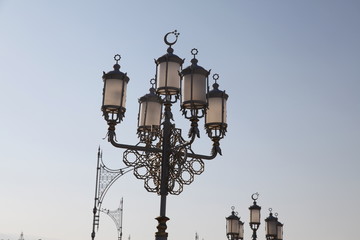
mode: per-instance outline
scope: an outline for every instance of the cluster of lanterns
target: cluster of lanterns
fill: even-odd
[[[244,239],[244,224],[237,215],[234,211],[235,207],[232,207],[232,212],[230,216],[226,218],[226,233],[229,240],[240,240]],[[266,227],[265,226],[266,232],[266,240],[283,240],[283,224],[278,221],[277,214],[273,216],[271,207],[269,216],[265,219]],[[255,240],[257,237],[256,232],[260,226],[261,220],[260,213],[261,207],[257,205],[256,201],[258,196],[258,193],[252,195],[252,199],[254,200],[253,205],[249,207],[250,213],[250,220],[249,224],[251,229],[253,230],[252,239]]]
[[[181,109],[184,116],[192,121],[197,121],[197,119],[205,116],[205,128],[210,138],[216,138],[221,139],[225,134],[227,126],[226,111],[226,104],[228,96],[225,92],[218,89],[219,85],[215,81],[220,77],[216,74],[213,76],[215,83],[213,86],[213,90],[209,91],[208,77],[211,72],[196,64],[199,61],[194,57],[198,54],[198,49],[192,49],[193,58],[190,65],[182,70],[183,59],[174,54],[171,46],[177,41],[178,33],[175,31],[165,35],[164,40],[169,46],[166,54],[155,60],[156,66],[156,77],[151,81],[152,85],[150,92],[139,99],[138,128],[139,135],[147,135],[157,131],[161,125],[162,111],[163,105],[175,103],[179,98],[181,103]],[[114,126],[122,121],[126,111],[126,92],[129,81],[127,74],[120,71],[120,66],[118,63],[120,59],[120,55],[115,55],[116,64],[114,66],[114,70],[103,74],[104,85],[102,109],[104,117],[108,124]],[[175,42],[169,42],[167,38],[169,34],[174,34],[176,38]]]

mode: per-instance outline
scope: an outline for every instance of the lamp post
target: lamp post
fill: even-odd
[[[226,107],[228,96],[225,92],[218,89],[219,86],[217,82],[219,75],[215,74],[213,78],[215,82],[211,91],[209,89],[209,78],[210,72],[197,64],[196,56],[198,53],[198,49],[192,49],[193,58],[190,65],[182,70],[183,59],[174,54],[173,45],[177,42],[179,34],[176,30],[168,33],[164,37],[164,41],[168,46],[167,53],[155,60],[156,68],[155,79],[151,80],[150,92],[139,99],[138,127],[137,132],[139,142],[135,145],[122,144],[117,142],[115,128],[124,118],[126,110],[126,98],[127,86],[130,80],[126,73],[121,72],[119,62],[121,58],[119,54],[114,56],[115,61],[114,70],[103,74],[104,83],[102,109],[103,115],[108,125],[107,139],[113,146],[124,149],[123,160],[127,166],[133,167],[136,178],[144,180],[144,186],[147,191],[157,193],[160,197],[160,214],[158,218],[158,230],[155,234],[156,240],[166,240],[168,235],[166,231],[166,223],[169,219],[166,215],[166,199],[168,194],[180,194],[183,190],[183,186],[191,184],[194,179],[194,175],[200,175],[204,170],[204,160],[210,160],[215,158],[217,154],[221,155],[220,140],[224,137],[227,130]],[[198,128],[198,121],[205,116],[205,127],[207,135],[214,142],[210,155],[195,154],[191,147],[196,138],[200,138],[200,132]],[[176,128],[173,122],[172,106],[179,101],[183,117],[191,122],[187,140],[183,139],[180,128]],[[169,36],[175,37],[173,41],[169,41]]]
[[[232,207],[232,212],[230,216],[226,218],[226,233],[228,240],[243,240],[244,236],[244,232],[243,223],[234,211],[235,207]],[[277,213],[273,216],[271,207],[269,210],[270,212],[269,216],[265,219],[266,227],[265,225],[266,233],[266,240],[283,240],[283,224],[279,222],[277,217]],[[256,193],[251,196],[253,200],[253,205],[249,207],[250,213],[250,220],[249,225],[253,232],[252,236],[252,240],[257,240],[257,231],[260,225],[260,213],[261,207],[257,205],[256,201],[259,195],[260,194]]]

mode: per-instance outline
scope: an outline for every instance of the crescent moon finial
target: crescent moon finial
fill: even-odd
[[[257,191],[256,193],[252,194],[251,198],[255,201],[258,199],[259,195],[259,194]]]
[[[177,30],[173,30],[175,31],[169,32],[164,36],[164,42],[170,47],[177,42],[178,38],[178,37],[180,33],[177,32]],[[171,35],[172,33],[175,37],[175,40],[172,42],[171,43],[168,39],[169,35]]]

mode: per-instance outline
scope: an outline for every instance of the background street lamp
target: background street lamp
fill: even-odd
[[[219,75],[215,74],[213,78],[215,82],[211,91],[209,89],[209,78],[210,72],[197,64],[196,56],[198,53],[198,49],[192,49],[193,58],[190,66],[182,69],[183,60],[173,53],[172,45],[177,42],[179,34],[176,30],[165,34],[164,41],[168,46],[167,53],[156,60],[156,77],[150,81],[151,85],[150,92],[139,99],[138,127],[137,131],[139,143],[135,145],[119,144],[116,139],[115,126],[123,120],[126,110],[126,91],[130,79],[127,74],[120,71],[120,55],[115,55],[115,61],[114,70],[103,74],[104,85],[102,109],[104,118],[109,126],[107,136],[109,142],[116,147],[126,149],[123,154],[123,161],[128,166],[133,167],[135,177],[144,180],[144,186],[147,191],[157,193],[161,196],[160,203],[160,216],[156,218],[158,222],[156,239],[161,240],[167,239],[166,226],[167,219],[166,212],[166,198],[168,194],[180,194],[183,190],[183,185],[188,185],[192,183],[195,175],[201,174],[204,170],[203,160],[210,160],[215,158],[219,152],[221,156],[220,141],[224,136],[227,130],[226,107],[228,96],[225,92],[218,89],[219,86],[217,82]],[[198,121],[205,116],[205,131],[214,144],[210,155],[201,155],[194,152],[191,147],[196,138],[200,138],[200,132],[198,128]],[[181,129],[175,127],[171,107],[180,99],[180,108],[184,117],[191,123],[187,141],[181,135]],[[167,38],[172,34],[176,39],[171,42]]]
[[[226,218],[226,235],[229,240],[242,240],[244,237],[244,229],[243,224],[245,223],[241,221],[236,212],[234,212],[235,207],[232,207],[232,212],[230,216]],[[278,221],[277,214],[273,216],[271,207],[269,210],[270,212],[269,216],[265,219],[266,225],[266,240],[283,240],[283,224]],[[260,194],[256,193],[252,195],[252,199],[254,200],[253,205],[249,207],[250,213],[250,220],[249,224],[251,229],[253,230],[252,239],[255,240],[257,239],[257,231],[260,225],[260,213],[261,207],[257,205],[256,201],[259,195]]]

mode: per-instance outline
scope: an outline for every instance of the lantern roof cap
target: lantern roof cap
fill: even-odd
[[[234,211],[235,207],[233,206],[231,207],[232,211],[230,216],[225,219],[230,220],[239,220],[241,219],[237,216],[237,212]]]
[[[222,97],[226,99],[226,100],[228,99],[228,95],[225,91],[219,90],[219,83],[218,85],[217,81],[219,77],[219,74],[215,73],[217,74],[213,74],[213,78],[215,82],[212,86],[213,86],[213,89],[212,90],[208,92],[208,97]]]
[[[154,88],[155,80],[156,79],[151,79],[150,82],[152,85],[150,89],[149,88],[149,93],[148,93],[143,96],[139,98],[139,103],[146,101],[159,102],[161,102],[161,98],[156,93],[156,89]]]
[[[117,63],[120,61],[121,57],[119,54],[116,54],[114,57],[114,59],[116,62],[113,66],[114,69],[113,70],[108,72],[108,73],[103,72],[103,79],[122,79],[126,81],[127,83],[129,80],[129,76],[128,78],[127,73],[124,73],[120,71],[120,65]]]
[[[211,70],[208,71],[201,66],[197,65],[198,61],[195,56],[198,54],[198,50],[195,48],[194,47],[191,51],[192,56],[193,54],[193,58],[191,61],[191,65],[182,70],[181,73],[183,75],[192,74],[201,74],[206,76],[207,78],[210,73]]]

